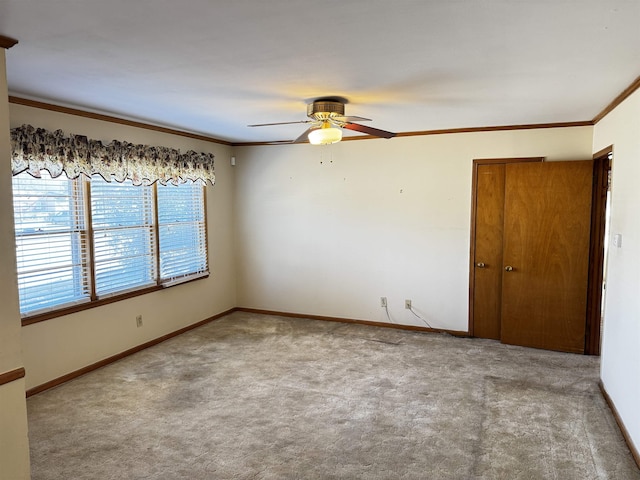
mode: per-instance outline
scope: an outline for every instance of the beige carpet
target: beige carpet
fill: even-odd
[[[640,479],[640,474],[598,389],[598,358],[508,346],[492,341],[328,322],[236,313],[27,400],[28,406],[33,479],[408,479],[617,479]]]

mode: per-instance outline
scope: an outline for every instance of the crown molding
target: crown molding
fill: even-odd
[[[18,43],[18,40],[2,35],[0,35],[0,46],[1,48],[8,49],[12,47]]]
[[[639,76],[609,104],[597,115],[592,120],[593,124],[597,123],[601,120],[614,109],[633,93],[640,88],[640,76]]]
[[[559,128],[567,128],[576,127],[591,126],[594,124],[589,120],[583,121],[563,122],[532,124],[522,124],[498,126],[471,127],[463,128],[444,129],[423,131],[405,132],[396,135],[399,137],[434,135],[461,133],[472,133],[481,132],[504,131],[536,129]]]
[[[593,126],[593,122],[589,119],[584,121],[533,124],[476,127],[445,129],[404,132],[398,133],[395,137],[405,137],[452,134],[461,133],[489,132],[496,131],[506,131],[551,128],[564,128],[588,126]],[[232,146],[267,146],[291,144],[291,141],[276,141],[274,142],[238,142],[232,143]],[[358,135],[360,136],[343,137],[341,142],[350,141],[363,140],[382,139],[379,137],[368,135]]]
[[[291,145],[291,141],[240,142],[230,142],[211,137],[145,123],[87,111],[24,98],[10,95],[8,99],[10,103],[88,118],[171,134],[213,143],[236,147],[257,146]],[[536,129],[581,127],[594,125],[594,121],[590,120],[582,121],[547,123],[473,127],[403,132],[397,134],[396,137],[407,137],[464,133],[469,133]],[[379,137],[368,135],[360,135],[358,136],[344,137],[341,141],[350,141],[380,139]],[[634,88],[622,98],[620,102],[640,86],[640,77],[639,77]],[[618,97],[621,97],[630,87]]]
[[[155,125],[145,123],[87,111],[24,98],[9,95],[8,99],[9,103],[36,108],[103,121],[169,134],[175,135],[198,140],[230,146],[231,142],[224,141],[216,138]]]

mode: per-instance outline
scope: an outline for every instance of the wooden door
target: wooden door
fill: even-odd
[[[509,164],[505,168],[505,213],[503,247],[503,269],[501,327],[501,342],[533,347],[580,353],[584,352],[591,207],[592,161],[571,162],[556,162]]]
[[[505,164],[494,164],[477,165],[476,174],[475,248],[472,268],[474,291],[472,302],[472,309],[474,321],[473,335],[482,338],[501,339],[501,291],[503,266],[502,262],[505,180]]]
[[[474,336],[482,338],[501,339],[501,296],[503,265],[502,261],[505,181],[505,165],[512,163],[542,162],[544,157],[525,157],[518,158],[474,159],[473,164],[472,191],[472,208],[470,266],[470,301],[469,306],[470,320],[469,331]]]

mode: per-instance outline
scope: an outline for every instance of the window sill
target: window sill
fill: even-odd
[[[208,278],[209,274],[193,277],[187,277],[181,281],[168,284],[142,288],[138,290],[129,291],[125,293],[114,295],[104,298],[79,304],[73,305],[50,311],[45,312],[38,314],[26,316],[21,319],[22,326],[26,326],[55,318],[106,305],[112,303],[124,300],[173,287],[174,286],[181,285],[203,279]]]

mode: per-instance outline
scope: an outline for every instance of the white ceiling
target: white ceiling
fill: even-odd
[[[0,0],[0,34],[18,39],[20,43],[6,52],[9,94],[146,122],[235,142],[294,140],[307,126],[299,125],[247,128],[247,124],[306,120],[306,102],[322,96],[341,96],[350,100],[345,113],[374,119],[367,125],[396,132],[590,120],[640,75],[640,0],[121,0]]]

